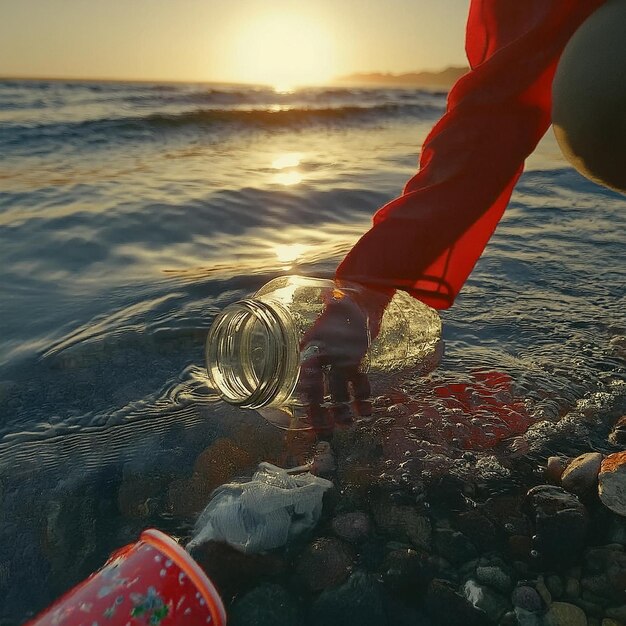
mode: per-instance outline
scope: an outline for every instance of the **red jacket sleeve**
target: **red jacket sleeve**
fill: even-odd
[[[577,28],[605,0],[472,0],[467,25],[466,50],[471,70],[458,81],[449,94],[446,113],[429,134],[422,148],[418,173],[409,180],[402,195],[381,208],[374,217],[373,226],[356,244],[338,268],[337,277],[367,284],[403,289],[433,307],[449,308],[484,249],[507,205],[514,186],[522,171],[524,160],[534,149],[550,124],[551,84],[558,60],[565,45]]]

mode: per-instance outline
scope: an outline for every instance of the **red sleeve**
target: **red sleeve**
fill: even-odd
[[[448,309],[471,272],[508,204],[513,188],[522,171],[524,160],[534,149],[550,124],[551,84],[560,53],[575,30],[605,0],[472,0],[467,25],[466,50],[471,70],[458,81],[449,94],[446,113],[429,134],[422,148],[419,172],[409,180],[402,195],[381,208],[374,217],[373,226],[356,244],[338,268],[337,277],[363,283],[403,289],[433,307]]]

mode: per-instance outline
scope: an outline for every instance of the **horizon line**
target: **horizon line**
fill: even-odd
[[[38,75],[0,74],[0,81],[16,80],[29,81],[103,82],[132,83],[191,84],[215,84],[239,86],[274,87],[272,83],[257,83],[241,81],[217,80],[193,78],[186,79],[176,78],[133,78],[86,76]],[[439,74],[451,69],[461,69],[465,66],[457,65],[450,65],[438,70],[424,69],[401,72],[393,72],[377,70],[361,70],[342,75],[337,75],[329,78],[326,82],[294,85],[296,87],[325,85],[352,77],[375,75],[395,77],[418,74]]]

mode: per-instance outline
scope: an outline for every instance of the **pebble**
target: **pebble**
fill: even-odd
[[[511,599],[514,606],[529,612],[537,612],[542,610],[542,601],[538,592],[533,588],[527,585],[522,585],[515,588],[512,593]]]
[[[580,594],[580,583],[578,579],[571,577],[567,577],[565,585],[565,595],[569,598],[577,598]]]
[[[602,462],[598,479],[599,483],[598,488],[600,499],[605,506],[614,512],[622,516],[626,516],[626,451],[622,451],[608,456]]]
[[[517,606],[514,611],[518,626],[542,626],[542,620],[540,616],[536,613],[527,611]]]
[[[545,580],[546,585],[552,596],[553,597],[560,598],[564,593],[564,585],[562,580],[560,576],[553,574],[548,576]]]
[[[606,598],[617,604],[626,604],[626,555],[621,545],[610,545],[606,546],[588,549],[584,555],[585,570],[581,581],[581,585],[584,591],[590,592],[602,598]]]
[[[527,503],[535,525],[535,534],[533,538],[533,547],[544,564],[556,567],[570,565],[578,559],[583,549],[586,537],[588,525],[588,514],[585,507],[576,496],[559,487],[550,485],[540,485],[530,489],[527,495]]]
[[[581,497],[585,497],[596,489],[598,476],[603,457],[599,452],[591,452],[576,457],[566,468],[561,478],[561,485],[567,490]]]
[[[348,546],[339,540],[331,538],[321,538],[308,545],[300,556],[296,571],[298,577],[309,591],[316,592],[339,585],[348,577],[353,561],[352,553]]]
[[[264,584],[252,590],[236,601],[229,613],[229,618],[228,622],[230,626],[299,626],[302,622],[298,604],[284,588],[275,584]]]
[[[607,617],[614,619],[618,621],[626,623],[626,605],[611,607],[607,608],[605,612]]]
[[[496,529],[494,524],[486,516],[475,510],[472,510],[459,514],[455,521],[456,529],[463,533],[481,552],[487,552],[493,549],[496,542]]]
[[[584,611],[575,605],[563,602],[554,602],[550,607],[544,619],[546,626],[587,626],[587,618]]]
[[[561,457],[552,456],[547,459],[547,466],[545,472],[545,477],[548,482],[555,484],[559,484],[564,471],[567,466],[567,460]]]
[[[619,418],[615,424],[608,438],[612,444],[622,446],[626,445],[626,415]]]
[[[544,605],[548,607],[552,604],[552,598],[551,594],[544,581],[543,576],[540,575],[537,580],[535,584],[535,588],[542,600]]]
[[[435,546],[440,555],[454,565],[458,565],[473,559],[478,556],[476,549],[466,536],[459,532],[448,529],[439,529],[435,531]]]
[[[395,595],[401,597],[409,602],[414,600],[416,596],[425,590],[428,584],[435,574],[435,566],[427,553],[419,553],[412,549],[399,549],[388,554],[382,565],[382,580],[386,589]]]
[[[476,577],[478,581],[495,589],[504,593],[510,592],[512,585],[511,577],[504,571],[500,568],[495,566],[480,566],[476,568]]]
[[[374,508],[374,518],[376,523],[381,530],[386,533],[397,536],[399,534],[404,535],[414,546],[429,550],[432,544],[432,528],[430,520],[425,516],[421,515],[415,507],[409,505],[395,504],[391,504],[387,501],[385,502],[379,502]]]
[[[311,610],[309,624],[313,626],[345,626],[349,624],[357,624],[361,626],[388,626],[389,622],[385,613],[382,598],[378,586],[370,576],[357,570],[341,587],[325,590],[313,604]]]
[[[452,625],[461,624],[465,626],[485,626],[493,624],[483,612],[476,609],[464,597],[457,593],[453,586],[445,580],[435,579],[429,585],[426,596],[424,606],[432,620],[432,624],[441,625]]]
[[[331,525],[333,530],[338,537],[351,543],[358,543],[366,539],[371,534],[371,521],[367,514],[360,511],[354,511],[339,515],[333,519]]]
[[[465,584],[463,588],[463,592],[466,599],[476,608],[483,611],[491,621],[497,623],[502,616],[511,608],[506,598],[484,585],[480,585],[477,581],[470,579]]]

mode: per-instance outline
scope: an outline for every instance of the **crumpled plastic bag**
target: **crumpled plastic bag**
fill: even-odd
[[[224,484],[213,492],[211,500],[198,519],[194,531],[194,536],[187,546],[189,550],[210,540],[225,542],[244,552],[255,553],[283,546],[290,540],[313,528],[317,523],[321,514],[323,493],[333,486],[332,482],[309,473],[290,475],[286,470],[265,462],[260,464],[250,481]]]

